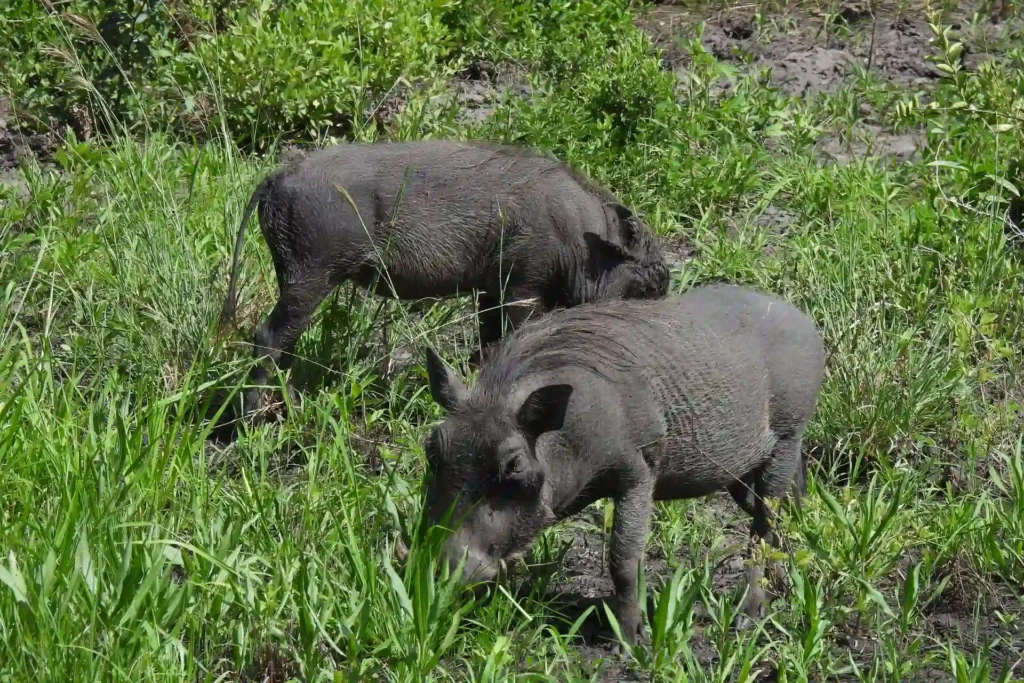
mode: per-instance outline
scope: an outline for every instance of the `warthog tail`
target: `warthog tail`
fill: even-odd
[[[244,212],[242,220],[238,230],[233,250],[232,262],[229,280],[228,292],[220,314],[220,325],[222,329],[228,326],[234,326],[236,321],[237,305],[237,278],[242,248],[244,243],[245,230],[262,197],[269,178],[263,180],[254,191]]]

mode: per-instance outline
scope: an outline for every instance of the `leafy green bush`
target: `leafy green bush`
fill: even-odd
[[[87,105],[101,127],[155,128],[170,125],[200,136],[210,130],[225,129],[244,143],[278,135],[292,136],[346,129],[371,92],[387,91],[401,75],[411,80],[427,77],[449,53],[448,30],[438,18],[444,3],[439,0],[309,3],[219,2],[213,5],[197,0],[168,3],[151,1],[111,3],[77,0],[52,13],[32,0],[17,0],[0,30],[10,40],[0,51],[0,59],[19,65],[10,74],[10,87],[19,109],[39,126],[51,116],[62,121],[76,105]]]
[[[273,2],[269,0],[179,0],[175,2],[74,0],[58,7],[35,0],[14,0],[0,19],[0,61],[13,65],[6,79],[24,127],[35,130],[70,120],[83,133],[80,110],[88,110],[92,125],[103,131],[173,129],[199,139],[224,131],[242,145],[261,147],[274,139],[315,138],[325,135],[348,135],[355,124],[362,124],[366,109],[394,90],[445,77],[472,59],[537,61],[557,77],[566,77],[595,63],[628,25],[628,14],[620,3],[609,0],[564,3],[457,0],[375,0],[319,2]],[[632,108],[651,108],[649,103],[632,103]],[[558,39],[538,40],[542,33]]]

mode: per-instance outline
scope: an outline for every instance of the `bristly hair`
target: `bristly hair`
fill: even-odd
[[[650,321],[645,313],[648,306],[629,301],[607,301],[597,306],[588,304],[555,311],[525,325],[501,343],[501,347],[492,361],[482,368],[476,386],[488,394],[498,392],[529,376],[571,367],[596,375],[611,383],[620,383],[641,364],[637,354],[621,341],[621,334],[614,334],[616,330],[648,326]]]
[[[567,162],[560,159],[552,153],[541,149],[521,144],[511,143],[499,143],[483,140],[474,140],[467,143],[483,149],[488,149],[497,155],[510,156],[517,156],[548,160],[553,164],[551,171],[564,171],[577,183],[586,190],[598,196],[607,203],[623,204],[620,200],[608,189]]]

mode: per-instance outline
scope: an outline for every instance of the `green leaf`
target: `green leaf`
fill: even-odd
[[[448,630],[443,640],[435,654],[436,659],[440,659],[446,653],[453,643],[463,615],[463,610],[469,608],[468,606],[455,612]]]
[[[42,591],[44,595],[48,594],[53,585],[57,559],[55,554],[52,548],[50,548],[44,561],[41,578],[41,583]]]
[[[131,602],[128,607],[122,615],[119,623],[119,627],[124,627],[134,619],[143,601],[149,594],[156,582],[162,574],[163,565],[162,558],[162,554],[156,554],[154,560],[137,591],[135,591]],[[130,591],[132,587],[126,585],[126,591]]]
[[[14,594],[14,597],[17,602],[27,603],[27,586],[18,566],[15,554],[12,550],[9,555],[8,566],[7,568],[0,566],[0,581],[9,587]]]
[[[162,551],[165,558],[170,564],[180,567],[184,565],[182,554],[179,548],[169,544],[164,544]]]
[[[989,174],[990,175],[985,176],[1007,191],[1012,197],[1021,197],[1020,192],[1015,185],[1005,178]]]
[[[583,612],[573,623],[565,635],[569,639],[573,638],[585,622],[592,612],[596,611],[596,607],[593,605],[589,605]]]
[[[847,518],[845,511],[841,508],[837,500],[823,487],[819,492],[826,505],[836,519],[842,526],[847,533],[855,539],[857,536],[856,530],[851,522]]]
[[[87,533],[83,528],[82,535],[76,548],[75,557],[75,568],[82,576],[90,592],[95,595],[97,591],[98,583],[91,555],[88,544],[88,537]]]
[[[854,579],[862,586],[868,599],[881,609],[888,617],[895,619],[895,615],[880,592],[868,582],[855,576]]]
[[[403,582],[394,569],[389,558],[390,553],[386,553],[383,557],[386,572],[392,589],[396,595],[402,608],[410,618],[414,616],[414,609],[405,586]]]
[[[927,166],[949,168],[961,171],[969,171],[966,167],[960,164],[953,162],[945,160],[935,160],[928,163]]]

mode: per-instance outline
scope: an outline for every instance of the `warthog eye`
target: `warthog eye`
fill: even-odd
[[[538,466],[529,453],[522,449],[510,449],[496,464],[496,470],[494,474],[492,494],[503,497],[522,498],[528,498],[536,494],[543,481],[543,474]]]
[[[524,466],[523,457],[521,453],[517,453],[512,455],[506,460],[502,469],[501,478],[506,480],[515,478],[523,472]]]

